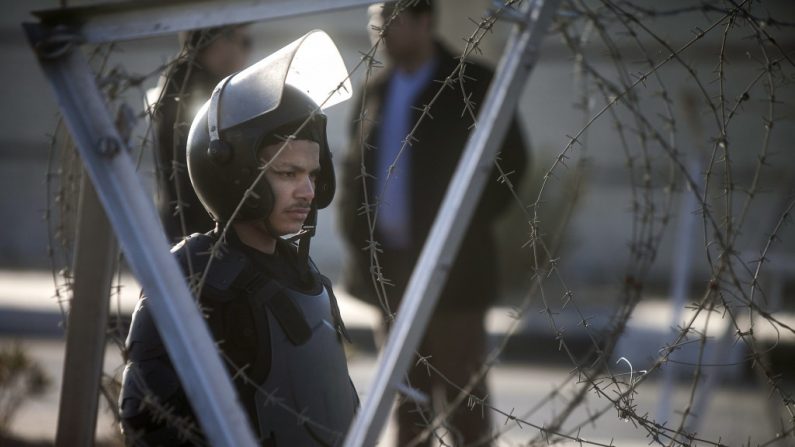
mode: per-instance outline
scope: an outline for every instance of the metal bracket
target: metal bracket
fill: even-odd
[[[27,27],[29,38],[38,56],[43,59],[55,59],[64,55],[75,47],[83,43],[83,39],[80,34],[70,27],[61,25],[51,28],[37,26]]]

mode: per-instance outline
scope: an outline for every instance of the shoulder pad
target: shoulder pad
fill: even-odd
[[[170,253],[174,254],[183,269],[187,268],[189,257],[193,268],[204,267],[209,259],[209,253],[215,241],[214,238],[206,234],[195,233],[173,246]]]
[[[243,270],[247,261],[244,254],[226,244],[221,244],[213,258],[205,280],[205,284],[220,292],[226,292],[237,277]],[[171,251],[176,257],[185,275],[189,276],[191,272],[195,275],[202,275],[211,258],[210,254],[216,241],[215,237],[205,234],[196,233],[174,246]]]
[[[122,378],[122,387],[120,391],[119,402],[120,417],[124,420],[129,420],[148,412],[144,403],[147,399],[156,398],[162,403],[173,401],[174,396],[180,393],[180,380],[168,359],[153,359],[141,362],[128,362],[124,370]]]
[[[137,301],[133,314],[130,327],[126,341],[126,346],[130,360],[137,361],[158,357],[165,356],[166,352],[161,340],[149,308],[147,298],[143,297]]]

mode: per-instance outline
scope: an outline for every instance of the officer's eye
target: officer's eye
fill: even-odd
[[[295,176],[296,175],[294,171],[277,171],[276,173],[279,177],[288,178],[294,178]]]

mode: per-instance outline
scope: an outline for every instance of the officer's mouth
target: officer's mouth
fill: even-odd
[[[287,215],[292,217],[292,218],[304,220],[307,218],[311,208],[297,207],[295,208],[290,208],[285,211]]]

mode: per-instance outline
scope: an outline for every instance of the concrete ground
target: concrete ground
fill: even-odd
[[[18,342],[31,357],[43,367],[53,381],[47,393],[23,404],[12,421],[11,433],[30,440],[53,440],[56,430],[65,345],[59,324],[61,316],[53,296],[52,278],[48,272],[0,272],[0,350]],[[707,407],[699,417],[698,437],[731,446],[752,445],[786,446],[795,444],[795,438],[764,444],[775,438],[781,416],[764,386],[740,371],[739,376],[717,386],[708,397]],[[492,404],[506,414],[524,416],[569,376],[570,364],[539,355],[526,358],[507,356],[505,363],[497,364],[489,378]],[[579,436],[584,440],[609,445],[632,447],[650,445],[646,430],[620,418],[615,409],[610,408],[597,421],[580,429]],[[675,381],[671,389],[664,387],[658,374],[641,384],[634,400],[638,414],[647,414],[655,420],[661,403],[667,402],[671,408],[680,409],[686,405],[690,390],[690,380]],[[376,352],[365,341],[352,351],[350,362],[351,376],[364,400],[376,370]],[[340,293],[341,308],[349,326],[363,339],[371,335],[378,312]],[[504,431],[495,444],[499,446],[523,445],[539,435],[538,430],[512,421],[492,411],[495,428]],[[569,385],[525,419],[538,426],[548,425],[551,417],[564,407],[573,388]],[[571,427],[608,405],[607,400],[590,393],[586,404],[578,407],[565,427]],[[535,346],[554,345],[553,339],[535,324],[527,324],[537,331],[526,330],[517,337],[530,351]],[[97,423],[97,439],[112,439],[118,436],[111,414],[104,402]],[[137,286],[128,278],[118,301],[119,314],[127,314],[138,295]],[[497,308],[490,313],[487,323],[492,336],[498,337],[507,323],[509,310]],[[109,344],[105,358],[105,373],[118,376],[122,365],[119,349]],[[623,341],[626,353],[644,337],[652,337],[652,322],[636,321],[632,324],[640,329],[631,334],[638,342]],[[393,446],[394,424],[389,423],[379,445]],[[638,311],[638,316],[658,314],[664,310],[651,303]],[[677,426],[679,416],[675,413],[667,426]],[[563,442],[556,445],[580,445]]]
[[[746,445],[749,440],[753,446],[774,438],[777,429],[772,422],[767,394],[758,386],[720,388],[713,394],[699,430],[699,438],[722,441],[725,445],[736,446]],[[64,343],[59,340],[46,340],[1,338],[0,348],[16,342],[21,343],[31,357],[41,364],[54,381],[45,395],[28,401],[20,408],[11,426],[11,433],[30,440],[54,440],[57,424],[60,384],[64,354]],[[568,376],[568,370],[557,365],[498,365],[489,378],[494,406],[509,414],[523,416]],[[650,445],[645,430],[619,418],[615,410],[611,409],[592,426],[588,425],[580,433],[580,438],[589,441],[625,447]],[[495,428],[506,431],[495,445],[502,446],[522,445],[539,434],[536,429],[506,421],[505,417],[492,413]],[[376,367],[376,358],[369,354],[361,353],[352,358],[350,365],[351,375],[364,400]],[[654,414],[658,401],[662,398],[658,381],[651,381],[642,385],[635,401],[639,413],[648,412]],[[118,436],[112,415],[103,399],[97,426],[97,439],[112,439]],[[540,426],[548,422],[554,411],[563,408],[565,398],[560,397],[554,400],[526,419]],[[576,411],[570,420],[581,421],[605,406],[605,400],[591,396],[587,404]],[[107,374],[119,374],[121,363],[119,352],[115,347],[109,347],[106,353],[105,370]],[[675,386],[672,406],[679,407],[686,401],[689,390],[685,383]],[[394,423],[389,423],[380,445],[393,446]],[[783,441],[770,445],[782,446],[789,445]],[[575,445],[570,442],[558,445]],[[568,395],[565,388],[562,395]]]

